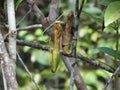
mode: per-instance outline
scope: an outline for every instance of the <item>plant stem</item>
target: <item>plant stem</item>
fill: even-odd
[[[117,67],[117,62],[119,49],[119,32],[117,27],[116,32],[116,49],[115,60],[114,65],[116,69]],[[115,90],[118,90],[118,75],[115,75]]]

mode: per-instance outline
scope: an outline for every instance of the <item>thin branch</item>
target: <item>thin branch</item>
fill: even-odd
[[[43,29],[46,29],[49,25],[55,21],[58,16],[58,8],[59,0],[51,0],[51,3],[48,17],[45,17],[43,13],[41,11],[37,6],[33,0],[26,0],[29,6],[31,7],[32,5],[32,9],[34,13],[37,17],[38,18],[39,18],[43,26]],[[46,33],[51,37],[52,41],[54,36],[53,33],[53,28],[52,26],[49,30],[48,29]],[[52,9],[53,9],[53,10],[52,11]]]
[[[57,21],[63,16],[63,13],[54,21],[47,27],[45,29],[43,32],[43,34],[52,27],[53,27],[53,26],[56,22]],[[61,20],[61,22],[62,22],[62,21]]]
[[[74,38],[73,47],[72,48],[73,49],[73,53],[72,53],[75,58],[74,59],[74,63],[72,65],[73,68],[74,68],[74,79],[75,79],[75,82],[78,89],[80,89],[80,90],[87,90],[87,88],[83,80],[83,78],[82,77],[79,77],[79,81],[78,81],[78,78],[76,76],[78,76],[79,75],[80,76],[80,73],[78,73],[80,71],[77,69],[78,67],[77,63],[76,63],[76,45],[77,45],[77,38],[78,38],[79,20],[80,18],[78,14],[79,13],[80,9],[82,10],[83,6],[81,5],[81,8],[79,9],[79,0],[76,0],[76,4],[75,5],[76,5],[76,11],[75,11],[75,21],[74,22],[75,22],[75,25],[74,25],[74,30],[73,30],[73,38]],[[77,67],[77,68],[76,68]],[[78,71],[77,71],[78,70]],[[81,83],[80,83],[81,82]]]
[[[80,17],[82,10],[82,9],[84,5],[85,0],[82,0],[81,6],[77,14],[78,17]]]
[[[42,24],[35,24],[33,25],[32,25],[24,27],[20,27],[16,29],[17,31],[26,30],[37,28],[41,28],[42,26]]]
[[[16,28],[16,31],[14,33],[16,32],[17,34],[17,30],[18,31],[28,30],[36,28],[41,28],[42,26],[42,24],[34,24],[36,25],[32,25],[24,27]],[[4,41],[9,35],[13,32],[8,32],[8,33],[4,35]],[[8,28],[8,25],[6,25],[6,28]]]
[[[90,64],[103,69],[112,73],[115,71],[108,66],[99,62],[94,60],[95,59],[91,59],[80,54],[77,54],[76,57],[83,61],[84,61]]]
[[[38,7],[37,6],[33,0],[26,0],[26,1],[30,7],[31,9],[31,6],[34,13],[37,17],[38,18],[39,18],[41,22],[44,21],[45,17]]]
[[[75,3],[76,7],[76,10],[75,15],[76,13],[75,18],[75,27],[74,25],[75,29],[73,31],[73,36],[75,39],[73,45],[73,54],[76,55],[76,50],[77,40],[78,34],[79,24],[80,14],[82,10],[84,2],[84,0],[82,0],[82,3],[80,9],[79,8],[79,0],[76,0],[76,5]]]
[[[50,6],[49,13],[48,17],[45,17],[43,13],[41,11],[37,6],[33,0],[26,0],[26,1],[31,8],[32,6],[32,9],[34,13],[37,17],[38,18],[39,18],[43,26],[43,28],[44,28],[48,27],[51,23],[55,21],[58,16],[58,10],[59,12],[58,5],[59,7],[58,3],[59,5],[59,0],[51,0],[51,5]]]
[[[106,83],[105,88],[104,86],[103,90],[106,90],[107,87],[110,83],[115,75],[117,75],[120,70],[120,65],[119,65],[113,74],[108,80]]]
[[[19,40],[17,39],[16,41],[18,45],[25,46],[27,46],[39,49],[47,51],[50,51],[52,49],[48,47],[39,43],[28,42],[22,41],[24,40]]]
[[[76,0],[75,7],[75,11],[77,16],[77,12],[79,11],[79,0]]]
[[[21,18],[23,19],[19,19],[21,20],[15,25],[17,26],[21,23],[32,10],[32,8],[30,8],[28,12]]]
[[[35,82],[34,78],[33,78],[31,73],[27,67],[24,63],[22,59],[18,53],[17,54],[18,58],[22,64],[28,74],[31,79],[33,83],[37,88],[38,90],[42,90],[38,87],[40,86]]]
[[[115,71],[110,68],[110,67],[103,64],[94,60],[95,59],[91,59],[80,54],[78,54],[77,53],[76,58],[80,58],[79,59],[86,62],[99,68],[101,68],[112,73]],[[41,44],[40,43],[26,42],[22,40],[16,40],[18,45],[27,46],[34,48],[40,49],[45,51],[49,51],[53,49],[49,47]],[[61,54],[68,57],[75,57],[73,55],[64,53],[61,49]],[[120,75],[119,74],[119,76],[120,76]]]

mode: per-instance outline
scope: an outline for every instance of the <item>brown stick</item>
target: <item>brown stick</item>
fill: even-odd
[[[38,18],[42,21],[44,21],[45,17],[43,13],[41,11],[37,6],[33,0],[26,0],[26,1],[30,7],[30,9],[31,7],[34,13],[37,17]]]
[[[97,60],[91,59],[80,54],[78,54],[77,53],[76,58],[80,58],[79,59],[86,62],[99,68],[101,68],[109,72],[113,73],[114,71],[109,67],[101,63],[96,61]],[[49,51],[53,49],[49,47],[41,44],[40,43],[26,42],[22,40],[16,40],[18,45],[24,46],[28,46],[33,48],[42,49],[40,50]],[[67,57],[75,57],[73,55],[64,53],[65,52],[61,51],[61,54]],[[69,64],[66,66],[70,67],[67,69],[71,70],[69,69],[71,68]],[[67,62],[67,61],[66,60],[66,62]],[[120,76],[120,75],[119,74],[119,76]]]

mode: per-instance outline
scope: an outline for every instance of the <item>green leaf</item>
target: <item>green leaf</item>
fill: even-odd
[[[17,67],[17,70],[16,68],[18,76],[22,77],[23,78],[29,75],[28,74],[28,73],[19,67]]]
[[[47,53],[43,52],[39,50],[33,50],[31,56],[31,61],[34,62],[36,61],[41,64],[46,65],[50,65],[50,63],[47,56]]]
[[[96,69],[96,74],[101,77],[106,78],[111,76],[111,73],[107,72],[108,71],[98,69],[97,71]]]
[[[16,3],[15,10],[17,10],[17,9],[22,2],[24,0],[18,0]]]
[[[91,13],[84,11],[83,11],[86,16],[92,19],[101,24],[103,23],[103,21],[102,17],[95,15],[94,15]]]
[[[40,89],[43,90],[47,90],[45,86],[46,85],[40,85]]]
[[[116,1],[120,1],[120,0],[101,0],[100,3],[102,5],[106,6],[110,4],[112,2]]]
[[[39,58],[37,58],[37,62],[42,64],[45,65],[50,65],[50,63],[48,59],[48,57],[43,57],[48,55],[45,54],[47,53],[42,52],[39,54]]]
[[[103,52],[111,56],[115,57],[115,52],[116,54],[115,50],[112,49],[107,47],[101,47],[99,48],[98,49],[98,50]],[[120,59],[120,52],[118,55],[118,59]]]
[[[43,35],[42,31],[39,27],[37,30],[36,28],[35,34],[36,36],[40,36]]]
[[[116,32],[114,28],[110,27],[105,27],[104,30],[105,33],[110,33],[115,34]]]
[[[27,33],[27,31],[20,31],[19,34],[20,37],[22,37],[26,35]]]
[[[95,86],[97,86],[97,74],[96,76],[95,72],[91,72],[87,74],[86,78],[86,82],[87,84],[91,84]]]
[[[49,36],[45,35],[46,36],[42,36],[38,38],[39,41],[43,41],[46,42],[50,39]]]
[[[26,34],[25,40],[28,41],[33,41],[35,39],[33,35],[32,34],[28,34],[27,36]]]
[[[105,12],[104,18],[105,20],[105,26],[107,26],[114,22],[115,21],[120,18],[120,1],[117,1],[110,3],[107,8]]]
[[[91,36],[91,40],[95,42],[97,41],[100,36],[101,35],[97,32],[94,32]]]
[[[32,47],[24,46],[23,50],[24,52],[28,52],[31,48]]]

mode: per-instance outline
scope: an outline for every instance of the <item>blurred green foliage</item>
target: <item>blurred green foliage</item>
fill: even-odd
[[[79,37],[77,45],[77,53],[80,53],[85,56],[94,58],[96,60],[104,63],[108,62],[107,64],[111,65],[112,61],[109,61],[104,58],[114,59],[112,57],[104,54],[104,51],[100,52],[98,48],[101,47],[107,47],[113,49],[115,48],[115,40],[114,36],[115,32],[108,27],[105,28],[103,33],[102,30],[102,24],[104,19],[103,19],[106,8],[112,0],[104,0],[100,1],[100,3],[95,0],[86,0],[82,15],[81,14],[80,22]],[[30,56],[31,57],[27,57],[25,62],[30,69],[35,79],[39,84],[41,89],[44,90],[68,90],[69,88],[70,82],[69,73],[61,59],[61,62],[57,71],[55,74],[51,73],[50,66],[50,57],[49,52],[41,51],[43,50],[38,50],[28,47],[25,46],[21,54],[29,54]],[[101,90],[101,87],[105,87],[104,86],[106,80],[111,74],[108,72],[95,67],[94,66],[81,61],[82,60],[77,60],[80,62],[78,62],[81,68],[81,73],[84,77],[83,78],[88,87],[89,90]],[[50,45],[51,48],[52,46],[51,41],[50,41],[48,36],[47,35],[43,35],[42,29],[38,28],[30,31],[23,31],[19,32],[19,38],[21,38],[25,40],[25,41],[38,42],[46,45]],[[75,11],[75,2],[72,0],[61,0],[60,7],[60,13],[63,13],[63,18],[62,16],[61,20],[65,21],[66,17],[70,10]],[[23,85],[19,84],[21,85],[21,90],[24,90],[29,88],[32,87],[32,90],[35,90],[34,85],[33,87],[32,83],[26,74],[20,75],[18,76],[24,78],[24,83]],[[48,6],[44,6],[44,8],[39,8],[42,10],[44,14],[47,14],[49,10],[48,9],[49,4]],[[21,72],[26,73],[26,72],[19,67],[19,72]],[[74,86],[74,90],[77,90],[76,86]],[[22,55],[24,60],[25,55]],[[39,20],[36,20],[37,22],[38,24]],[[35,23],[35,22],[36,21],[32,22]],[[45,2],[47,1],[42,1]],[[18,9],[19,11],[19,6]],[[34,17],[33,20],[35,19]]]
[[[108,65],[112,65],[113,61],[111,60],[114,59],[110,56],[114,56],[115,42],[114,34],[115,36],[115,30],[107,25],[112,23],[118,19],[119,20],[120,19],[120,15],[119,16],[114,18],[115,17],[109,19],[109,16],[115,14],[120,14],[119,9],[120,11],[120,3],[119,3],[115,6],[107,6],[111,3],[115,1],[120,1],[118,0],[97,0],[100,1],[94,0],[85,0],[85,2],[82,14],[80,18],[79,37],[77,44],[77,53],[80,53],[85,56],[93,58],[98,61],[106,63],[106,61]],[[50,69],[50,57],[49,52],[47,52],[29,47],[25,46],[21,48],[19,48],[18,51],[24,62],[28,67],[32,74],[35,80],[39,85],[41,89],[42,90],[69,90],[70,80],[70,78],[69,73],[61,59],[61,62],[57,71],[54,75]],[[101,88],[105,86],[104,85],[108,77],[112,74],[108,72],[95,67],[94,66],[82,61],[83,60],[79,60],[78,64],[80,65],[80,71],[87,86],[89,90],[101,90]],[[43,34],[41,27],[36,29],[34,29],[27,31],[20,31],[18,34],[18,38],[22,39],[28,42],[37,42],[46,45],[52,46],[49,36]],[[20,88],[20,90],[27,90],[25,89],[32,90],[37,90],[30,79],[30,78],[19,61],[17,63],[17,77]],[[66,17],[69,11],[71,11],[75,12],[75,0],[61,0],[60,7],[59,5],[60,10],[60,14],[63,13],[63,18],[62,16],[61,20],[66,21]],[[24,0],[15,0],[17,20],[18,22],[22,16],[24,16],[28,9],[21,6],[24,5]],[[32,12],[31,12],[25,20],[18,26],[23,26],[31,24],[40,23],[39,19],[38,19],[34,16]],[[50,4],[50,0],[39,0],[38,7],[42,10],[45,15],[48,15],[49,8]],[[104,28],[104,31],[102,31],[102,24],[105,17],[105,21],[107,27]],[[107,47],[109,48],[104,48],[100,49],[100,47]],[[77,90],[76,86],[74,86],[74,90]],[[110,11],[111,8],[114,8],[113,11]],[[107,55],[103,53],[107,53],[109,55]],[[108,12],[113,12],[109,14]],[[117,9],[115,8],[118,7]]]
[[[105,12],[104,19],[105,17],[105,26],[107,26],[112,23],[116,21],[116,20],[120,18],[120,1],[115,1],[117,2],[110,3]]]

